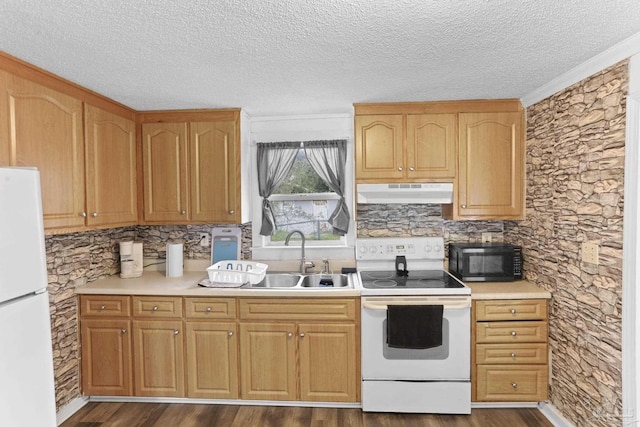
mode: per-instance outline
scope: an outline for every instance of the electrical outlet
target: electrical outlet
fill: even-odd
[[[486,232],[482,233],[482,242],[485,243],[490,243],[492,240],[492,236],[490,232]]]
[[[205,247],[210,245],[209,240],[209,234],[207,233],[200,233],[199,236],[199,245]]]
[[[581,244],[582,256],[582,261],[588,263],[599,265],[599,245],[596,243],[590,243],[586,242]]]

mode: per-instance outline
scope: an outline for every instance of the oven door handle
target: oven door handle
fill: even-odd
[[[471,307],[471,297],[461,297],[431,297],[427,298],[413,297],[409,298],[387,297],[383,298],[362,298],[362,307],[365,309],[382,310],[386,310],[389,305],[397,306],[398,305],[442,305],[446,309],[466,309]]]

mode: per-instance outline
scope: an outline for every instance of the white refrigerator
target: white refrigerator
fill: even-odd
[[[32,168],[20,168],[0,167],[0,426],[23,427],[43,427],[56,426],[56,415],[50,316],[47,286],[47,274],[39,172]]]

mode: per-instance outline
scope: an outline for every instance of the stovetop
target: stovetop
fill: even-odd
[[[440,237],[387,237],[383,238],[360,238],[356,240],[356,263],[358,271],[359,283],[362,295],[470,295],[470,289],[444,269],[444,239]],[[397,271],[408,270],[406,277]]]
[[[445,271],[441,270],[419,270],[417,271],[411,271],[404,273],[393,271],[362,271],[360,275],[363,287],[368,289],[389,288],[436,288],[440,289],[455,288],[463,288],[465,285],[461,283]]]

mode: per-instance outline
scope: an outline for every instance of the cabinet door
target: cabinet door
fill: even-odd
[[[190,123],[190,137],[189,142],[191,186],[190,196],[191,204],[190,216],[192,221],[235,223],[240,221],[239,211],[237,203],[239,196],[239,181],[238,177],[239,165],[238,141],[236,137],[236,127],[235,122],[230,120],[217,122],[198,122]]]
[[[85,104],[85,128],[87,203],[87,225],[93,226],[111,224],[135,224],[137,220],[137,185],[136,162],[135,122],[93,106]]]
[[[524,165],[523,116],[519,111],[510,113],[461,113],[459,120],[460,148],[460,163],[458,193],[458,211],[461,218],[472,218],[513,219],[524,218]]]
[[[81,101],[32,82],[3,72],[2,77],[2,116],[0,117],[2,140],[8,141],[8,164],[12,166],[22,166],[37,167],[40,171],[44,220],[44,228],[70,227],[83,226],[85,213],[84,149],[82,127],[82,105]]]
[[[247,323],[240,325],[241,394],[241,399],[270,400],[296,400],[296,352],[295,323]]]
[[[196,398],[223,399],[238,399],[238,365],[236,323],[186,322],[187,385],[187,397]]]
[[[187,123],[146,123],[142,125],[143,141],[144,209],[144,220],[152,222],[157,222],[188,221],[187,152],[186,140],[187,134]]]
[[[82,385],[84,395],[122,395],[127,396],[132,395],[131,342],[130,321],[121,319],[116,320],[98,319],[81,319]]]
[[[300,400],[307,401],[358,402],[357,390],[360,384],[357,368],[356,328],[354,324],[300,324],[298,330],[300,357]]]
[[[356,174],[356,180],[365,180],[369,182],[384,181],[388,179],[402,179],[405,175],[404,169],[403,142],[403,115],[364,115],[355,117]]]
[[[407,115],[407,178],[456,178],[456,114],[421,114],[421,115]]]
[[[136,396],[185,397],[184,379],[184,361],[183,357],[184,351],[182,321],[133,321],[134,339],[133,338],[134,351],[134,388]]]

